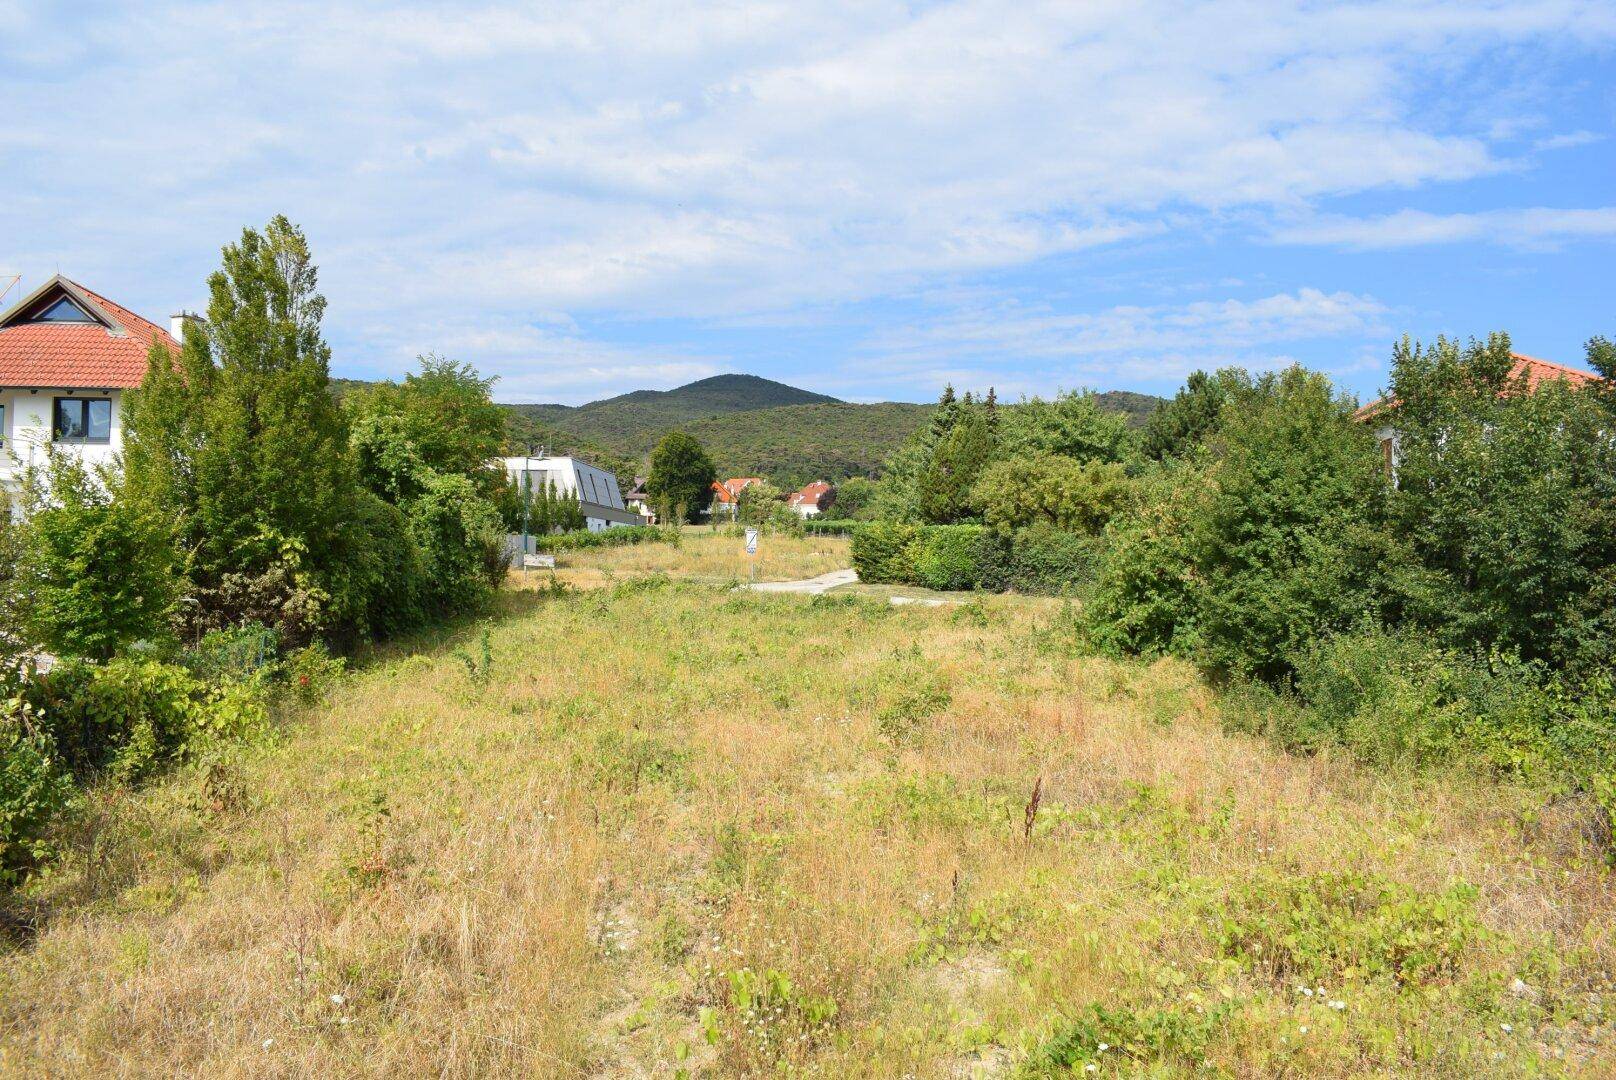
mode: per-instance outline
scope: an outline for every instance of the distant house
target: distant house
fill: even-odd
[[[652,505],[650,496],[646,490],[647,477],[635,477],[633,489],[623,495],[627,508],[640,516],[644,524],[653,525],[657,523],[658,516]]]
[[[738,508],[738,503],[741,492],[750,485],[764,483],[761,477],[743,477],[714,482],[710,487],[713,493],[712,504],[712,513],[717,514],[722,513],[734,518]]]
[[[548,483],[559,494],[577,497],[589,531],[601,531],[613,527],[643,524],[641,516],[626,506],[614,474],[573,457],[519,457],[503,458],[504,469],[521,493],[529,482],[533,492],[543,491]]]
[[[819,516],[835,501],[835,487],[824,481],[815,481],[806,485],[800,490],[791,494],[787,501],[790,508],[803,517],[808,518]]]
[[[1524,378],[1527,392],[1532,392],[1545,382],[1557,381],[1579,386],[1599,378],[1595,373],[1516,353],[1511,353],[1515,362],[1509,374],[1510,381],[1515,382]],[[1356,421],[1376,424],[1376,436],[1381,448],[1387,475],[1395,475],[1401,454],[1401,437],[1387,415],[1397,402],[1394,398],[1386,397],[1367,404],[1353,413]]]
[[[182,323],[193,315],[173,315],[169,331],[71,280],[57,274],[0,316],[0,509],[10,503],[15,514],[21,478],[28,468],[42,464],[50,446],[93,466],[116,460],[123,443],[122,405],[125,391],[139,386],[146,372],[148,353],[154,342],[177,354]]]

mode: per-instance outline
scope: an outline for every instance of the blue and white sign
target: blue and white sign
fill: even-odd
[[[745,533],[746,543],[746,551],[748,555],[756,555],[758,547],[758,542],[759,530],[755,528],[747,528]]]

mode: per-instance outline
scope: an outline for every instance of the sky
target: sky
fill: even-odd
[[[0,275],[21,275],[24,290],[58,271],[154,319],[201,306],[222,245],[281,212],[305,229],[319,266],[335,375],[397,379],[430,351],[498,376],[496,399],[572,403],[729,372],[753,373],[854,401],[933,399],[945,382],[1014,397],[1083,387],[1171,393],[1194,368],[1312,366],[1365,399],[1384,385],[1393,341],[1509,331],[1519,352],[1579,365],[1588,336],[1616,334],[1616,2],[1313,3],[995,2],[826,4],[797,0],[689,5],[631,0],[500,5],[362,3],[0,3]]]

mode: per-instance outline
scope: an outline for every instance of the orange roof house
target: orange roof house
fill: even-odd
[[[788,506],[804,517],[816,516],[825,510],[834,499],[835,488],[826,481],[813,481],[788,497]]]
[[[1515,362],[1509,374],[1509,380],[1514,383],[1524,377],[1527,391],[1531,393],[1546,381],[1561,381],[1578,387],[1600,377],[1595,373],[1516,353],[1511,353]],[[1353,418],[1360,421],[1370,420],[1396,403],[1394,398],[1386,397],[1366,404],[1355,412]]]
[[[734,478],[721,481],[714,481],[710,488],[714,494],[714,503],[718,505],[726,505],[731,506],[737,503],[742,491],[749,485],[763,483],[762,478],[754,477]]]
[[[177,352],[180,345],[170,332],[59,274],[29,295],[0,318],[0,387],[52,389],[127,389],[139,386],[147,369],[147,353],[155,341]]]
[[[1597,380],[1601,377],[1595,373],[1512,352],[1514,363],[1509,374],[1510,383],[1517,383],[1524,378],[1526,391],[1530,394],[1547,382],[1554,381],[1567,383],[1575,387]],[[1377,435],[1382,451],[1387,475],[1395,477],[1400,454],[1400,439],[1398,431],[1381,415],[1396,405],[1396,399],[1389,396],[1366,404],[1353,414],[1353,419],[1362,422],[1372,422],[1381,417]]]
[[[149,350],[155,343],[176,354],[180,344],[168,330],[67,278],[56,275],[0,316],[0,510],[10,501],[27,469],[43,464],[49,446],[93,466],[113,463],[122,446],[122,400],[125,391],[139,386],[147,370]],[[175,316],[175,329],[188,316]]]

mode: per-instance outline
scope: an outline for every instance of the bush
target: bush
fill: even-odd
[[[422,595],[427,609],[444,615],[473,610],[484,603],[506,568],[503,525],[492,502],[485,498],[470,479],[462,475],[430,472],[423,477],[421,495],[406,506],[410,532],[420,554],[424,575]]]
[[[169,618],[175,596],[174,554],[167,534],[154,515],[117,491],[116,476],[95,476],[76,461],[52,453],[46,476],[30,476],[29,511],[18,577],[28,601],[24,609],[27,629],[37,644],[58,655],[106,659],[134,642],[163,640],[169,636]]]
[[[261,680],[212,688],[183,667],[148,659],[120,658],[103,665],[68,660],[27,688],[28,701],[66,765],[81,776],[105,770],[118,779],[137,779],[171,760],[193,752],[212,740],[255,736],[266,729],[268,714]]]
[[[985,562],[985,549],[990,540],[987,531],[980,525],[947,525],[922,529],[912,565],[915,583],[939,590],[963,590],[981,588]]]
[[[1001,535],[1009,536],[1014,530],[1037,524],[1094,535],[1124,506],[1132,490],[1123,466],[1108,462],[1080,462],[1071,458],[1041,455],[1001,460],[985,468],[972,491],[972,503],[981,511],[984,521]]]
[[[851,548],[852,561],[861,581],[873,583],[918,584],[918,573],[915,566],[921,527],[897,522],[875,522],[859,527],[854,533]]]
[[[1133,511],[1111,522],[1101,541],[1094,588],[1082,613],[1087,636],[1096,645],[1109,651],[1150,656],[1168,652],[1187,653],[1193,650],[1198,630],[1197,583],[1190,543],[1190,531],[1206,481],[1200,470],[1183,467],[1155,473]]]
[[[61,765],[49,736],[34,728],[30,712],[20,699],[0,703],[0,885],[12,884],[43,860],[48,851],[43,839],[48,825],[68,808],[74,791],[71,778]]]

